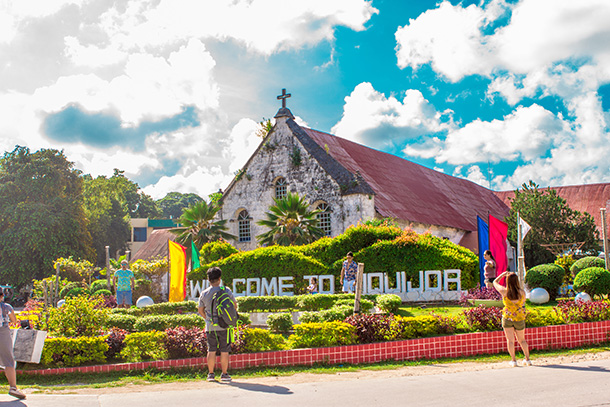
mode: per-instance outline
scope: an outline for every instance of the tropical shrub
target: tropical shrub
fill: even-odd
[[[294,326],[295,333],[288,338],[288,345],[290,349],[299,348],[322,347],[327,347],[353,344],[357,342],[356,328],[352,325],[344,322],[334,321],[336,322],[310,323],[300,324]]]
[[[102,335],[95,337],[63,338],[46,338],[41,357],[41,364],[48,366],[76,366],[88,363],[103,363],[107,360],[104,354],[108,349],[108,345]]]
[[[90,297],[81,296],[66,298],[65,303],[61,308],[53,308],[49,310],[49,318],[47,324],[47,328],[50,333],[55,336],[75,337],[84,336],[96,336],[100,334],[102,329],[105,325],[108,317],[108,309],[101,307],[102,299],[99,297]]]
[[[560,266],[555,264],[543,264],[534,267],[528,270],[525,277],[525,284],[531,289],[540,287],[545,289],[549,294],[551,300],[555,299],[558,293],[558,289],[562,285],[565,273],[564,269]]]
[[[402,304],[402,300],[399,295],[393,294],[382,294],[377,297],[377,305],[383,312],[388,313],[392,313],[392,314],[396,313]]]
[[[164,345],[168,352],[169,358],[173,359],[197,357],[205,356],[207,353],[206,332],[202,329],[197,327],[192,328],[178,327],[176,328],[169,328],[165,330],[165,334]]]
[[[65,295],[66,296],[63,298],[67,298],[81,296],[86,295],[89,293],[88,292],[85,288],[81,287],[77,287],[72,289]]]
[[[388,336],[392,337],[391,332],[391,322],[395,319],[389,315],[357,314],[355,314],[345,319],[345,322],[355,327],[359,343],[368,343],[385,341]]]
[[[610,273],[604,267],[589,267],[579,272],[574,279],[574,289],[578,291],[583,291],[592,296],[610,294]]]
[[[124,347],[124,340],[129,331],[123,329],[117,328],[111,328],[107,335],[105,339],[106,344],[108,345],[108,349],[105,353],[105,357],[109,360],[114,359],[120,354]]]
[[[488,331],[501,330],[502,309],[498,307],[488,307],[480,306],[464,310],[463,313],[467,323],[475,331]]]
[[[163,331],[169,328],[183,327],[188,328],[195,328],[193,327],[205,328],[205,320],[199,314],[187,314],[185,315],[151,315],[138,318],[134,325],[134,330],[138,332],[142,332],[154,330]]]
[[[137,332],[126,335],[124,342],[124,347],[120,354],[123,359],[129,362],[137,362],[145,360],[162,360],[167,359],[168,353],[164,345],[166,334],[163,332],[152,331],[148,332]]]
[[[286,341],[282,335],[274,334],[269,331],[264,329],[244,327],[240,327],[237,333],[235,342],[231,344],[232,352],[235,353],[248,353],[281,350],[286,348]]]
[[[583,270],[592,267],[605,267],[605,263],[603,259],[595,256],[586,256],[574,262],[570,268],[570,272],[574,278]]]
[[[546,309],[542,310],[536,309],[528,309],[526,316],[526,327],[536,327],[558,325],[565,323],[562,317],[560,316],[555,308],[551,309]]]
[[[296,307],[301,310],[310,311],[314,311],[328,309],[335,305],[338,300],[348,299],[352,300],[352,305],[354,298],[354,294],[321,294],[309,295],[301,295],[297,297]]]
[[[269,315],[266,322],[272,332],[279,333],[285,333],[289,332],[292,328],[293,324],[292,315],[289,313],[282,313],[278,314],[273,314]]]
[[[570,269],[575,262],[576,261],[571,254],[567,254],[569,255],[559,255],[554,262],[554,264],[561,266],[564,270],[564,283],[566,283],[570,281],[571,274],[570,273]]]
[[[202,267],[206,271],[208,267],[203,267],[205,265],[212,262],[216,261],[221,260],[234,254],[239,252],[237,249],[224,239],[220,239],[215,241],[204,244],[203,245],[200,251],[200,260]]]

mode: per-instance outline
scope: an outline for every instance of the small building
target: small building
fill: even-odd
[[[228,220],[229,232],[238,237],[234,245],[241,250],[255,249],[257,245],[256,236],[267,231],[266,227],[258,225],[257,221],[262,220],[275,198],[282,198],[290,191],[306,198],[312,209],[320,209],[319,224],[327,236],[335,236],[344,232],[348,227],[370,219],[391,218],[402,227],[410,227],[420,233],[429,232],[477,252],[477,215],[485,218],[490,214],[501,219],[509,214],[509,207],[490,190],[468,180],[451,176],[400,158],[330,134],[299,126],[288,108],[282,107],[275,116],[275,125],[223,193],[219,218]]]
[[[134,259],[134,256],[149,239],[153,231],[157,230],[174,228],[178,225],[175,219],[159,219],[137,218],[133,218],[130,220],[131,232],[131,237],[127,244],[132,256],[131,258]]]

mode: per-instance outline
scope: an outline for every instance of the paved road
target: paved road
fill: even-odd
[[[338,407],[369,406],[450,406],[454,407],[545,406],[572,406],[591,407],[610,406],[610,359],[567,364],[472,371],[436,375],[337,380],[331,375],[326,382],[285,383],[280,379],[276,385],[268,379],[263,382],[252,379],[225,384],[196,383],[188,385],[178,383],[165,387],[173,390],[154,391],[132,392],[119,388],[114,393],[98,395],[45,395],[29,394],[27,400],[16,401],[7,395],[0,395],[0,406],[57,407],[61,406],[100,407],[122,406],[129,407],[183,406],[188,407],[212,405],[237,407],[322,406]]]

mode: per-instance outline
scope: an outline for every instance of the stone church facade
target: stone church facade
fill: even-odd
[[[318,217],[320,226],[327,236],[336,236],[344,232],[348,227],[360,221],[375,218],[375,193],[362,179],[328,160],[321,163],[328,154],[319,146],[309,140],[303,140],[306,136],[294,121],[290,111],[284,107],[275,117],[277,123],[223,194],[221,211],[219,213],[220,219],[228,219],[229,232],[238,237],[233,243],[238,249],[249,250],[257,247],[256,236],[265,232],[269,229],[255,223],[266,218],[265,214],[274,203],[274,199],[283,197],[289,192],[297,193],[309,203],[311,209],[318,209],[323,211]]]
[[[276,198],[282,197],[288,192],[297,193],[309,203],[311,209],[320,209],[319,224],[327,236],[338,236],[350,226],[374,218],[393,218],[400,226],[409,227],[420,233],[428,232],[472,249],[476,249],[476,216],[492,215],[502,217],[508,214],[508,208],[492,191],[466,180],[446,175],[392,155],[381,152],[335,136],[299,126],[288,108],[283,107],[277,112],[275,125],[223,193],[221,201],[222,206],[217,216],[228,221],[229,232],[237,237],[234,246],[242,251],[257,248],[256,236],[268,231],[266,227],[258,225],[258,221],[266,218],[265,214]]]

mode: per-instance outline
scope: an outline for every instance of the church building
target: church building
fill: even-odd
[[[274,198],[281,198],[291,191],[306,199],[312,209],[320,209],[319,224],[327,236],[337,236],[351,226],[370,219],[391,218],[402,227],[410,227],[418,233],[429,232],[475,251],[477,250],[477,214],[485,219],[490,214],[500,219],[508,215],[509,208],[494,192],[470,181],[445,174],[397,157],[330,134],[299,126],[282,99],[283,106],[275,116],[275,125],[224,192],[221,201],[222,207],[217,216],[228,221],[229,232],[238,237],[233,243],[238,249],[249,250],[257,247],[256,237],[269,229],[258,225],[258,221],[266,218],[265,214],[274,203]]]

